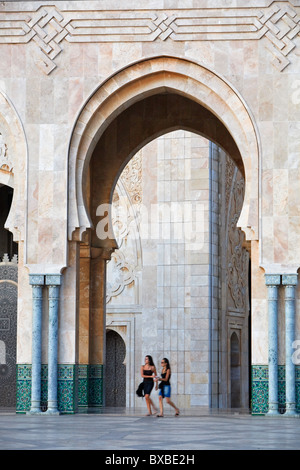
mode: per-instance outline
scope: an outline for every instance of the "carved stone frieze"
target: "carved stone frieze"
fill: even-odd
[[[142,161],[141,154],[139,151],[129,162],[124,169],[121,176],[122,181],[130,197],[132,204],[141,204],[142,200]]]
[[[54,6],[41,6],[35,11],[21,12],[11,11],[0,12],[0,43],[19,44],[34,41],[37,46],[39,56],[38,65],[47,74],[51,73],[56,67],[54,60],[62,50],[62,42],[65,40],[71,43],[136,42],[150,42],[169,39],[176,41],[211,41],[256,40],[267,39],[267,46],[273,57],[272,63],[280,71],[287,67],[290,62],[288,57],[290,53],[297,45],[294,41],[300,32],[300,16],[298,7],[292,7],[289,2],[278,1],[267,7],[224,8],[180,9],[160,11],[148,10],[85,10],[75,11]]]
[[[231,189],[231,194],[229,202],[228,219],[228,237],[227,260],[227,277],[228,287],[233,303],[234,308],[244,312],[247,305],[247,301],[246,297],[247,293],[248,271],[248,254],[246,250],[243,246],[244,236],[243,232],[236,227],[243,201],[245,185],[244,180],[239,171],[235,170],[235,173],[230,172],[232,184],[228,184],[230,180],[226,181],[226,187]]]
[[[107,281],[106,290],[106,302],[109,302],[112,297],[121,294],[126,286],[132,283],[134,283],[135,279],[134,267],[127,262],[126,263],[125,257],[121,250],[118,250],[112,254],[110,265],[110,269],[108,269]]]
[[[231,187],[235,170],[235,165],[232,159],[227,155],[225,157],[226,162],[225,163],[225,200],[227,209],[229,207],[229,203],[231,192]]]
[[[127,164],[122,173],[113,195],[113,204],[117,209],[113,214],[112,222],[119,247],[112,255],[111,260],[107,266],[107,293],[106,302],[110,302],[111,298],[120,295],[129,284],[135,285],[136,279],[136,273],[139,256],[136,250],[136,237],[133,232],[138,229],[138,213],[142,200],[142,159],[141,152],[138,152]]]
[[[7,145],[4,140],[3,136],[0,132],[0,170],[11,172],[13,171],[13,164],[10,160],[8,156],[7,149],[8,151]]]

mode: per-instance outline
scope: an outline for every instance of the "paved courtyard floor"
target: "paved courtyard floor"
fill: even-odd
[[[134,410],[118,409],[105,409],[99,414],[85,414],[50,416],[31,416],[9,412],[0,412],[0,450],[76,450],[139,451],[146,450],[150,451],[219,450],[300,450],[300,419],[280,416],[276,418],[268,418],[261,416],[252,416],[246,413],[218,412],[211,413],[198,410],[182,410],[179,417],[175,417],[171,410],[166,409],[165,416],[161,418],[145,416],[145,409]]]

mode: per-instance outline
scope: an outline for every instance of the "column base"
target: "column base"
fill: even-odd
[[[33,415],[37,415],[42,413],[41,406],[41,404],[40,400],[36,400],[34,398],[31,402],[31,405],[29,411],[26,412],[26,414]]]
[[[45,413],[43,412],[39,409],[34,409],[29,411],[28,412],[27,410],[26,415],[41,415]]]
[[[47,411],[42,414],[46,415],[57,416],[61,414],[58,410],[50,410],[48,409]]]
[[[48,408],[46,412],[44,413],[47,415],[56,416],[54,415],[59,415],[61,414],[58,409],[57,402],[56,400],[51,400],[49,401],[48,402]]]
[[[294,409],[289,409],[281,416],[286,417],[299,418],[300,416],[300,414]]]
[[[280,412],[279,411],[274,409],[273,411],[272,409],[268,411],[265,416],[268,417],[276,417],[281,416]]]

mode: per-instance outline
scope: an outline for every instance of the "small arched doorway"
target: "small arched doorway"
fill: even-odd
[[[241,393],[241,371],[240,348],[240,343],[237,334],[233,332],[230,339],[230,367],[231,389],[231,408],[239,408],[241,403],[240,397]]]
[[[116,332],[112,330],[106,330],[106,358],[105,381],[105,405],[108,407],[126,407],[126,365],[123,363],[126,355],[126,346],[121,336]]]

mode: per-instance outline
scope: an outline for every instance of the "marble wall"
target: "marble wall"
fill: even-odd
[[[152,355],[159,369],[161,357],[168,357],[172,366],[172,392],[180,407],[201,406],[227,406],[230,402],[230,339],[233,332],[238,333],[239,349],[243,355],[241,384],[244,408],[248,406],[249,386],[248,377],[249,367],[248,320],[249,309],[248,292],[248,255],[243,246],[244,235],[236,227],[244,196],[244,181],[233,162],[222,152],[199,135],[183,131],[175,131],[157,139],[143,148],[126,166],[118,181],[114,194],[113,224],[119,245],[107,267],[107,328],[113,329],[121,335],[126,343],[127,388],[131,392],[140,380],[140,367],[146,354]],[[134,398],[127,392],[127,404],[131,404]],[[222,377],[223,386],[219,386],[219,373]],[[136,397],[135,404],[140,404]]]
[[[134,351],[128,350],[135,367],[133,380],[136,385],[139,380],[140,367],[146,354],[152,355],[158,369],[162,358],[168,357],[172,367],[172,389],[174,396],[180,406],[209,405],[209,346],[210,341],[209,306],[209,142],[200,136],[182,131],[175,131],[152,142],[142,149],[121,175],[116,191],[119,196],[115,198],[118,204],[124,187],[135,217],[132,233],[123,232],[121,248],[113,254],[108,266],[107,282],[109,286],[107,309],[107,322],[110,328],[118,326],[115,316],[126,320],[133,316],[135,332]],[[132,227],[132,213],[128,213]],[[116,282],[123,284],[116,290]]]

